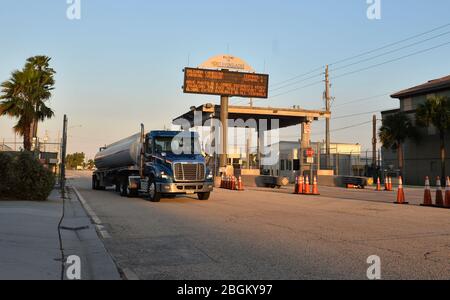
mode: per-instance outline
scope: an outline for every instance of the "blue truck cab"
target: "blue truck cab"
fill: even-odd
[[[197,194],[200,200],[208,200],[214,185],[213,181],[214,179],[213,174],[206,166],[205,158],[201,152],[198,133],[192,132],[164,131],[153,131],[146,135],[145,144],[145,159],[144,174],[148,181],[148,192],[149,196],[152,201],[158,201],[160,197],[166,195],[189,194]]]

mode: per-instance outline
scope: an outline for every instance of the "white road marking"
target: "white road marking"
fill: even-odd
[[[86,211],[89,216],[92,220],[96,227],[96,229],[103,238],[104,239],[111,239],[112,237],[104,227],[102,222],[100,219],[85,200],[81,194],[79,192],[76,187],[72,186],[72,188],[74,191],[77,197]]]

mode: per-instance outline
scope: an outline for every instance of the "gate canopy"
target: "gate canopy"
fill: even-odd
[[[268,124],[270,129],[270,120],[275,119],[279,120],[280,129],[293,126],[312,121],[315,121],[324,118],[330,117],[330,114],[325,111],[321,111],[298,109],[260,107],[240,106],[229,106],[229,119],[234,120],[241,119],[246,122],[249,120],[255,120],[259,123],[260,120],[269,120]],[[186,120],[190,122],[191,127],[194,127],[194,119],[195,113],[202,112],[202,124],[205,124],[206,121],[212,118],[220,118],[221,107],[220,105],[206,104],[195,108],[193,108],[188,112],[172,120],[174,125],[182,125],[182,120]]]

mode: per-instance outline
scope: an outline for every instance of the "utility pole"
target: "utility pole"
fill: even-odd
[[[220,155],[220,168],[222,168],[226,169],[226,168],[228,164],[228,128],[229,106],[229,98],[226,96],[221,96],[221,107],[220,118],[222,129],[221,134],[222,132],[221,141],[221,148],[222,152]]]
[[[331,119],[330,121],[331,116],[330,116],[326,118],[326,165],[329,170],[331,166],[331,148],[330,123]],[[331,114],[331,101],[330,90],[329,71],[329,67],[327,64],[326,68],[325,77],[325,84],[326,86],[325,90],[326,112]]]
[[[377,164],[377,126],[377,117],[375,114],[373,117],[373,140],[372,138],[373,152],[372,156],[373,158],[373,162],[372,164],[374,169],[376,168]]]
[[[65,185],[66,181],[65,170],[66,159],[67,145],[67,128],[68,120],[66,115],[64,115],[63,128],[63,135],[61,147],[61,154],[60,175],[60,185],[63,198],[65,197]]]

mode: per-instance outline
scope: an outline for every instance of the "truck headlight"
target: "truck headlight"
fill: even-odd
[[[214,177],[212,172],[210,172],[207,177],[208,180],[212,180],[213,178]]]
[[[160,178],[167,180],[170,179],[170,176],[165,173],[166,172],[161,172],[160,174]]]

